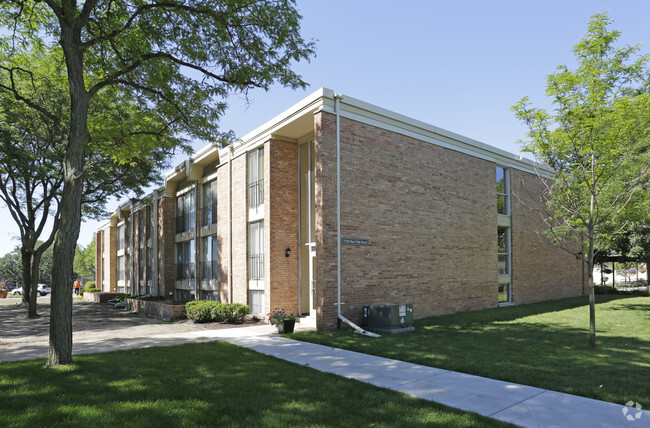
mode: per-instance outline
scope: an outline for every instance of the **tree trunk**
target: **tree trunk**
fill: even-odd
[[[89,100],[84,81],[83,70],[83,50],[81,46],[80,35],[73,18],[69,17],[71,22],[62,22],[60,43],[63,49],[66,61],[71,104],[70,123],[70,132],[63,162],[63,172],[64,184],[61,202],[60,226],[55,239],[54,247],[52,296],[50,318],[50,340],[47,366],[51,367],[72,363],[72,298],[73,264],[81,220],[81,205],[83,185],[83,170],[85,163],[85,153],[89,138],[87,123]],[[75,9],[67,12],[77,13]]]
[[[595,195],[592,193],[590,200],[590,214],[589,221],[587,225],[588,241],[587,265],[588,275],[589,303],[589,327],[590,331],[589,340],[591,346],[596,347],[596,329],[595,306],[595,294],[593,276],[594,257],[595,237],[594,219],[596,203],[595,202]],[[593,154],[592,156],[592,164],[593,162]]]
[[[646,294],[650,296],[650,251],[648,251],[648,253],[646,257]]]
[[[596,345],[596,338],[595,315],[595,293],[593,277],[593,256],[590,256],[588,263],[588,278],[589,300],[590,331],[590,345],[595,348]]]
[[[22,304],[27,305],[27,315],[29,319],[38,318],[36,301],[37,295],[37,280],[34,279],[32,274],[33,266],[32,254],[26,246],[21,247],[21,258],[23,281],[23,285]]]

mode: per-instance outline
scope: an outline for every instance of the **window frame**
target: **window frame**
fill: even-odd
[[[201,219],[201,226],[205,226],[215,224],[217,223],[217,180],[215,179],[202,185],[202,196]]]
[[[248,153],[248,170],[247,174],[248,204],[248,209],[256,209],[264,204],[264,147],[262,146]]]
[[[188,191],[176,197],[176,219],[175,226],[176,228],[175,233],[182,233],[193,230],[195,227],[196,205],[196,189],[193,188]]]

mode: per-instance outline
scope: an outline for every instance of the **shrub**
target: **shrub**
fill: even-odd
[[[246,316],[250,311],[249,306],[237,303],[232,303],[230,304],[225,304],[226,308],[226,323],[234,323],[238,324],[243,322]]]
[[[249,312],[249,307],[245,305],[237,303],[227,304],[214,301],[191,301],[186,303],[186,311],[187,317],[197,323],[213,322],[242,323],[245,317]]]
[[[595,294],[618,294],[618,289],[617,291],[614,287],[608,286],[594,286],[594,290]]]
[[[203,323],[212,321],[212,314],[211,308],[208,301],[191,301],[186,303],[186,314],[188,318],[197,323]]]
[[[91,288],[84,288],[84,292],[101,292],[101,289],[97,288],[93,288],[95,287]]]
[[[89,292],[92,290],[90,289],[96,289],[96,282],[94,281],[89,281],[85,283],[84,288],[83,286],[84,291]],[[100,289],[99,291],[101,291]]]

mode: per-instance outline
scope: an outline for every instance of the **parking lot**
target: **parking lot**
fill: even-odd
[[[166,345],[166,338],[186,332],[198,330],[189,322],[172,323],[139,316],[123,310],[115,309],[109,304],[97,304],[74,300],[72,321],[73,339],[73,349],[74,353],[89,352],[98,352],[115,348],[132,347],[137,344],[143,346]],[[20,305],[21,300],[20,296],[0,300],[0,361],[36,358],[46,358],[49,340],[50,295],[37,298],[37,312],[40,317],[28,320],[26,307]]]

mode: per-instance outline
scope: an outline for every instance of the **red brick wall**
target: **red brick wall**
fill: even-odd
[[[96,287],[103,290],[103,283],[104,279],[102,273],[102,264],[103,247],[104,243],[102,238],[103,234],[102,230],[96,231],[96,246],[95,263],[95,267]]]
[[[542,192],[543,186],[539,178],[535,175],[520,171],[511,169],[512,245],[513,287],[513,303],[518,304],[550,300],[579,295],[582,293],[582,275],[580,269],[581,262],[569,253],[551,245],[543,235],[544,228],[540,213],[541,208],[535,194]]]
[[[265,193],[265,232],[268,239],[265,268],[267,272],[266,299],[266,308],[265,313],[281,308],[298,313],[298,155],[297,144],[280,141],[272,140],[265,145],[266,180],[268,192]],[[284,256],[287,248],[292,249],[289,257]]]
[[[246,173],[247,157],[243,155],[232,160],[232,243],[233,251],[232,255],[233,259],[233,301],[236,303],[248,304],[247,288],[248,290],[247,261],[247,179]]]
[[[497,306],[497,237],[495,163],[358,122],[341,118],[341,237],[369,239],[369,246],[342,246],[342,314],[356,323],[361,320],[362,306],[373,303],[413,303],[415,318]],[[317,263],[316,272],[319,329],[327,329],[336,327],[336,149],[335,116],[322,112],[315,115],[315,152]],[[532,293],[530,284],[536,280],[523,281],[521,275],[538,277],[538,269],[561,262],[555,279],[576,274],[573,266],[555,252],[546,260],[546,248],[532,247],[535,254],[524,267],[519,255],[513,259],[513,267],[523,271],[514,278],[515,304],[564,294],[558,290]],[[513,241],[530,241],[530,233],[515,230],[521,226],[514,219],[520,213],[517,207],[513,211]],[[513,245],[513,253],[525,254],[521,248]]]
[[[109,237],[108,260],[109,258],[108,281],[109,291],[117,291],[117,227],[110,226],[107,230]],[[105,240],[107,235],[104,235]]]
[[[331,329],[335,327],[337,318],[335,304],[337,300],[337,275],[336,264],[337,260],[336,233],[336,137],[335,129],[336,123],[333,115],[320,112],[314,115],[315,124],[314,151],[314,197],[316,256],[314,260],[314,298],[316,303],[317,329]]]
[[[168,298],[172,297],[174,289],[175,273],[175,198],[170,196],[166,196],[159,199],[158,208],[158,224],[157,231],[159,240],[158,245],[158,263],[159,295]]]
[[[116,291],[117,283],[117,253],[116,249],[117,243],[117,228],[108,224],[105,228],[97,231],[96,240],[96,286],[105,292]],[[102,266],[104,270],[104,275],[102,275]]]
[[[230,249],[229,234],[230,225],[229,218],[229,166],[227,162],[218,169],[217,186],[217,222],[218,256],[218,273],[219,295],[221,302],[229,302],[229,284],[228,280],[229,266],[229,253]]]

